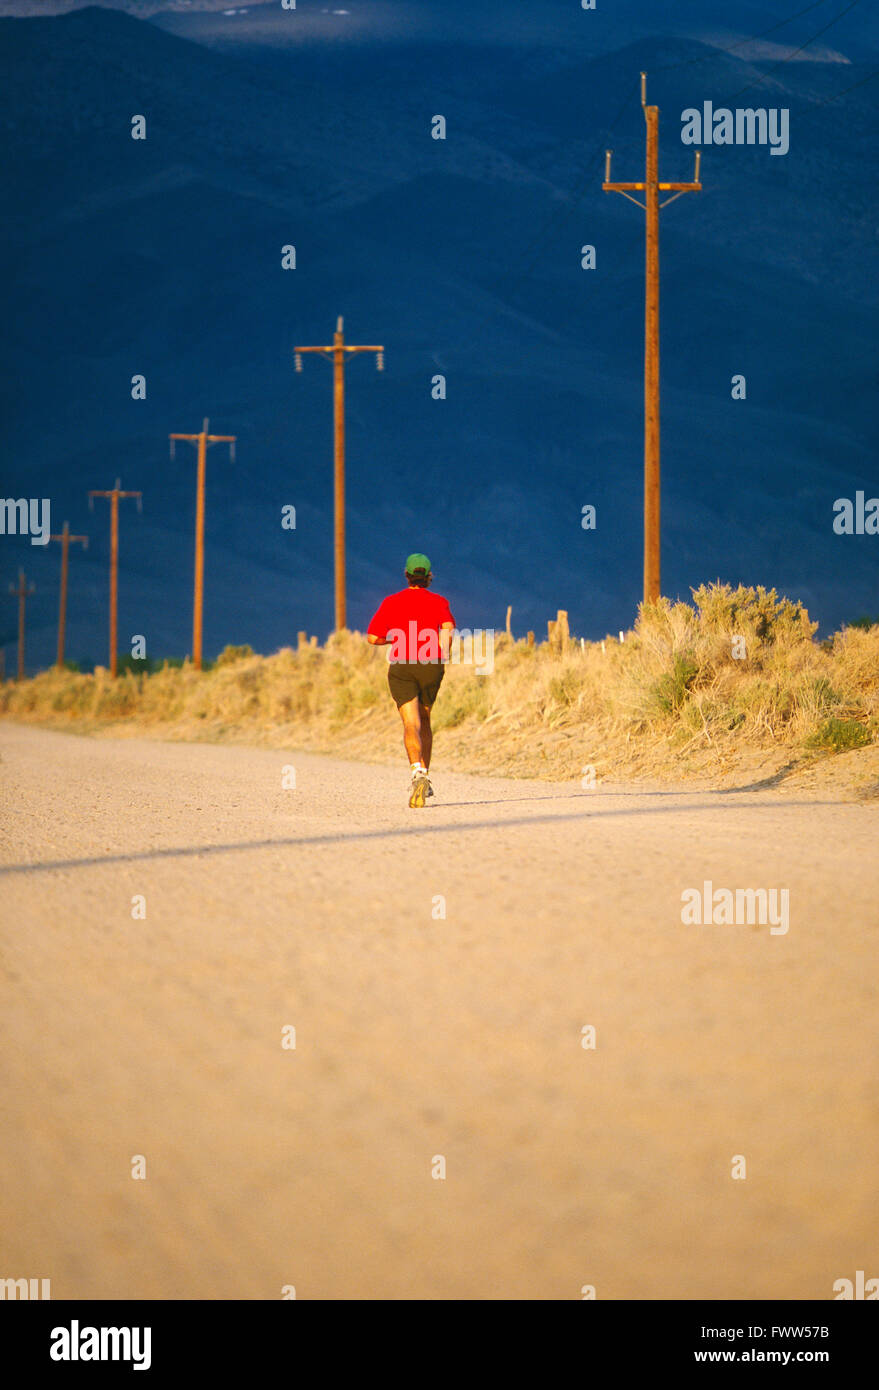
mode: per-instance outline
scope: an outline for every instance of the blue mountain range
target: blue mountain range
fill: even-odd
[[[348,624],[362,629],[413,549],[427,552],[461,627],[501,627],[509,603],[517,635],[568,609],[572,631],[594,639],[631,624],[641,595],[644,212],[601,188],[605,147],[612,147],[614,179],[643,179],[644,133],[638,73],[648,71],[648,100],[660,106],[661,177],[690,179],[694,150],[680,139],[688,107],[787,109],[791,148],[779,157],[760,144],[702,146],[702,192],[679,199],[661,213],[663,593],[684,598],[703,580],[766,584],[804,602],[825,631],[879,608],[879,536],[835,533],[834,501],[879,493],[875,448],[876,240],[876,12],[841,0],[752,4],[691,3],[603,5],[348,0],[334,7],[300,0],[296,10],[246,5],[229,14],[165,13],[149,21],[94,6],[51,18],[0,20],[0,115],[4,204],[0,233],[7,284],[0,384],[4,497],[50,497],[52,526],[91,534],[89,552],[71,554],[68,655],[105,662],[109,531],[106,502],[88,514],[88,489],[142,489],[144,512],[120,505],[120,649],[141,633],[152,656],[190,651],[196,454],[186,445],[169,458],[168,433],[210,429],[238,437],[236,457],[212,448],[207,469],[205,651],[209,657],[231,641],[267,652],[333,626],[332,368],[314,355],[294,374],[294,345],[330,343],[339,314],[349,342],[385,345],[385,372],[364,354],[347,368]],[[59,547],[0,535],[0,580],[14,581],[20,565],[37,587],[28,609],[28,670],[54,659]],[[16,603],[4,598],[0,628],[10,669]],[[146,377],[146,399],[132,399],[134,376]],[[295,246],[296,269],[282,269],[283,247]],[[146,139],[131,139],[133,117],[144,117]],[[582,247],[595,247],[595,269],[582,269]],[[595,529],[582,528],[584,506],[596,507]],[[733,399],[733,377],[745,377],[745,399]],[[296,529],[280,524],[292,504]]]

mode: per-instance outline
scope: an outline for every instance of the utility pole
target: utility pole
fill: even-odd
[[[384,347],[376,345],[349,345],[344,342],[343,317],[339,316],[332,346],[299,346],[294,348],[296,372],[302,371],[301,353],[320,353],[333,358],[334,370],[334,517],[335,579],[335,631],[343,631],[346,627],[345,536],[345,439],[344,374],[347,354],[370,352],[377,353],[376,367],[381,372],[384,368]]]
[[[65,520],[61,535],[50,535],[49,540],[60,542],[62,547],[57,655],[57,666],[59,670],[63,669],[64,661],[68,575],[69,546],[71,542],[83,544],[85,550],[88,546],[88,536],[71,535],[69,528],[69,523]]]
[[[118,552],[118,505],[120,498],[136,498],[140,512],[142,493],[138,491],[121,491],[119,478],[117,478],[114,490],[94,490],[89,492],[89,507],[93,511],[93,498],[98,497],[110,498],[111,532],[110,571],[110,615],[109,626],[110,648],[110,673],[113,678],[117,677],[118,662],[117,639]]]
[[[17,589],[10,583],[9,588],[10,594],[17,597],[19,601],[18,614],[18,655],[17,678],[20,683],[25,677],[25,600],[35,592],[34,584],[26,585],[24,570],[20,569]]]
[[[610,182],[612,150],[606,151],[605,178],[602,191],[621,193],[646,211],[646,245],[644,439],[644,603],[655,602],[660,594],[660,460],[659,315],[659,210],[686,192],[700,192],[700,151],[695,152],[694,182],[688,183],[660,182],[658,172],[659,107],[646,105],[646,73],[641,72],[641,103],[646,123],[646,161],[644,182]],[[645,203],[631,196],[631,191],[645,191]],[[660,203],[659,192],[672,192],[673,196]]]
[[[175,441],[180,440],[192,443],[197,447],[197,481],[195,559],[193,616],[193,665],[196,670],[202,670],[203,604],[205,486],[207,448],[211,443],[226,442],[230,444],[230,459],[234,464],[236,436],[209,435],[209,419],[204,417],[202,431],[197,434],[174,433],[169,435],[171,459],[175,459]]]

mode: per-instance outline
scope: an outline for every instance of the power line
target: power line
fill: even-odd
[[[818,38],[825,33],[861,1],[859,0],[851,0],[848,5],[830,21],[801,45],[776,64],[765,74],[733,94],[727,100],[732,101],[744,93],[765,82],[779,69],[794,58]]]
[[[810,4],[784,19],[749,37],[729,46],[711,46],[711,52],[698,57],[655,69],[658,72],[670,71],[683,67],[700,63],[711,59],[718,53],[731,53],[740,48],[745,47],[785,26],[814,9],[826,3],[828,0],[813,0]]]
[[[68,582],[69,548],[71,543],[81,543],[86,550],[88,546],[88,536],[70,534],[69,523],[64,521],[62,533],[50,535],[49,540],[61,543],[62,549],[59,601],[59,614],[56,664],[59,670],[64,668],[64,660]]]
[[[629,103],[630,98],[637,88],[637,81],[629,89],[617,115],[609,126],[605,128],[604,135],[600,148],[596,147],[596,154],[588,157],[589,171],[583,175],[582,181],[576,186],[570,203],[548,221],[540,233],[532,241],[526,249],[525,255],[529,255],[540,249],[549,235],[563,225],[566,220],[571,217],[584,193],[592,180],[592,164],[597,161],[606,145],[606,139],[612,134]],[[534,258],[527,262],[520,273],[524,276],[534,267]]]
[[[20,683],[25,677],[25,639],[26,617],[26,601],[35,591],[35,585],[27,583],[23,569],[19,569],[18,589],[9,584],[9,593],[18,599],[18,640],[17,663],[17,678]]]
[[[700,192],[700,152],[696,151],[693,181],[687,183],[660,181],[658,166],[659,126],[659,107],[646,103],[646,73],[641,73],[641,100],[646,126],[645,176],[643,181],[610,182],[612,151],[607,150],[603,191],[622,193],[646,211],[646,266],[644,384],[644,550],[643,595],[644,603],[655,603],[660,595],[660,415],[659,346],[659,209],[687,192]],[[630,196],[634,191],[644,191],[644,202]],[[673,196],[660,202],[660,192],[670,192]]]
[[[879,74],[879,68],[845,89],[831,96],[812,103],[815,106],[821,106],[835,101],[871,81],[875,79]]]
[[[140,512],[142,495],[141,491],[123,491],[118,477],[115,486],[112,490],[90,490],[89,495],[89,509],[94,510],[93,502],[95,497],[107,498],[110,502],[111,539],[110,544],[110,600],[109,633],[109,661],[111,678],[117,677],[118,663],[117,613],[118,609],[118,504],[120,499],[135,498]]]
[[[514,293],[535,267],[547,239],[568,223],[579,210],[580,203],[593,178],[593,162],[599,161],[607,144],[607,139],[616,127],[628,106],[631,95],[638,87],[637,80],[627,91],[618,112],[609,126],[604,129],[602,142],[588,158],[585,172],[581,181],[575,188],[566,206],[551,216],[525,249],[521,268],[514,272],[515,279],[507,281],[508,293]],[[757,33],[730,46],[712,47],[709,53],[668,65],[655,71],[672,72],[716,57],[718,53],[730,53],[774,32],[824,4],[828,0],[811,0],[810,4]],[[834,24],[860,0],[852,0],[847,8],[776,66],[780,66],[794,57]],[[473,331],[474,335],[482,332],[505,314],[507,306],[501,305],[488,314]],[[495,292],[498,293],[505,283],[503,279],[497,282]]]
[[[209,420],[205,416],[202,431],[196,434],[176,433],[169,434],[171,458],[175,458],[175,442],[179,440],[193,443],[197,449],[196,525],[194,578],[193,625],[193,646],[192,657],[194,669],[201,671],[202,666],[203,600],[205,497],[206,454],[208,446],[220,442],[229,442],[231,461],[235,462],[235,448],[236,436],[221,436],[208,434]]]
[[[353,345],[345,342],[343,317],[338,315],[333,345],[299,346],[294,347],[294,365],[297,372],[302,370],[301,353],[319,354],[332,360],[334,369],[334,542],[335,564],[335,632],[344,631],[347,625],[346,606],[345,539],[345,370],[347,363],[346,354],[375,353],[377,370],[384,370],[384,345]]]

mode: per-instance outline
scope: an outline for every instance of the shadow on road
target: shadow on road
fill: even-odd
[[[26,874],[154,860],[204,856],[286,847],[307,847],[391,838],[443,834],[460,831],[498,830],[592,819],[604,822],[613,817],[628,817],[723,809],[729,811],[746,809],[754,811],[765,809],[776,815],[780,809],[841,805],[838,801],[775,802],[741,807],[727,803],[692,803],[677,807],[653,806],[601,810],[589,793],[581,793],[581,797],[591,799],[592,808],[577,814],[522,816],[516,818],[444,823],[431,823],[444,807],[430,808],[430,821],[419,818],[408,826],[368,829],[300,837],[270,838],[257,841],[157,849],[85,858],[0,866],[0,876],[21,873]],[[516,799],[559,800],[550,797]],[[493,804],[487,803],[459,803],[465,805]],[[494,804],[508,804],[506,800]]]
[[[800,769],[803,759],[796,759],[789,762],[781,768],[777,772],[762,779],[743,786],[716,789],[719,795],[725,795],[737,792],[753,792],[771,789],[777,786],[789,776],[793,771]]]

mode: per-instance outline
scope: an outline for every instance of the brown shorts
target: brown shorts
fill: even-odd
[[[388,683],[391,694],[398,708],[403,704],[416,698],[429,709],[434,703],[444,676],[444,665],[440,663],[390,663],[388,671]]]

